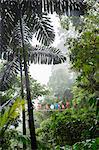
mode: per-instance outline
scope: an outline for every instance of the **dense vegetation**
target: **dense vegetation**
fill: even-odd
[[[94,0],[86,1],[86,2],[85,15],[81,12],[84,16],[76,17],[67,17],[64,19],[60,18],[61,25],[65,32],[69,31],[71,25],[75,30],[76,36],[68,38],[64,44],[68,48],[69,68],[61,67],[57,69],[53,67],[51,76],[47,86],[41,85],[36,80],[32,79],[28,72],[29,64],[34,62],[34,64],[38,63],[45,64],[58,64],[65,61],[66,57],[59,52],[61,51],[49,46],[54,40],[54,35],[53,28],[50,23],[50,19],[41,9],[40,4],[33,2],[29,3],[29,1],[14,1],[11,3],[5,0],[0,3],[0,22],[3,26],[0,26],[0,57],[5,60],[0,66],[0,150],[12,150],[16,149],[31,150],[29,149],[37,150],[71,150],[98,150],[99,146],[99,74],[99,58],[98,54],[99,50],[99,3]],[[31,47],[30,42],[33,33],[42,44],[42,46]],[[50,109],[45,107],[53,104],[66,105],[66,101],[70,105],[64,108]],[[55,6],[55,11],[59,14],[63,13],[56,9],[55,1],[49,5],[47,0],[47,9],[45,3],[43,4],[45,9],[49,12],[49,6]],[[35,103],[38,98],[39,104],[41,107],[39,109],[35,109]],[[19,131],[19,127],[23,128],[23,131]],[[70,15],[71,11],[68,11],[68,15]],[[29,119],[29,128],[27,125]],[[43,98],[39,101],[39,97]],[[29,9],[26,8],[28,4]]]
[[[99,5],[94,0],[92,4],[92,2],[87,5],[89,5],[87,14],[79,20],[79,24],[74,23],[72,18],[63,20],[62,21],[61,23],[63,27],[64,28],[69,30],[69,24],[70,23],[73,23],[75,26],[75,32],[77,32],[77,36],[74,38],[69,38],[66,43],[66,47],[68,45],[70,61],[72,70],[78,73],[77,79],[76,79],[75,83],[71,89],[72,91],[73,96],[72,103],[77,103],[76,108],[72,107],[71,109],[66,110],[63,112],[57,112],[52,114],[48,119],[43,121],[40,125],[40,126],[41,127],[36,130],[38,139],[39,140],[43,143],[42,147],[43,146],[47,143],[47,148],[45,149],[69,149],[69,147],[65,145],[73,146],[72,147],[72,149],[83,150],[94,150],[98,149],[99,145],[98,143],[99,141],[99,134],[98,136],[99,130],[98,123],[99,101],[98,97],[99,93],[99,85],[98,74],[99,70],[98,61],[99,39],[99,22],[98,7]],[[53,75],[50,79],[49,84],[52,89],[53,89],[54,93],[54,94],[59,93],[59,95],[63,94],[63,89],[64,87],[61,88],[61,82],[57,80],[58,76],[57,69],[56,72],[54,70]],[[58,86],[53,87],[56,83]],[[62,74],[62,70],[61,69],[60,74]],[[57,81],[57,83],[55,82],[53,81]],[[60,85],[60,89],[59,91],[59,87]],[[57,76],[56,78],[54,77]],[[67,83],[66,86],[68,85]]]
[[[97,118],[95,114],[95,111],[83,109],[79,110],[72,109],[68,109],[63,112],[57,112],[53,114],[52,115],[51,117],[41,123],[40,128],[39,128],[36,130],[38,139],[41,142],[45,145],[46,144],[48,148],[49,149],[53,149],[58,146],[61,147],[63,147],[67,145],[72,146],[76,143],[81,141],[85,142],[90,139],[96,139],[94,138],[98,137],[98,129]],[[97,146],[99,145],[94,145]],[[78,149],[80,150],[80,148]]]

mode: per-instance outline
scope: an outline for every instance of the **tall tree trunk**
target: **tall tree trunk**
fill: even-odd
[[[20,28],[22,39],[22,44],[23,52],[24,66],[25,75],[26,87],[27,100],[28,108],[29,122],[30,135],[31,143],[31,148],[32,150],[36,150],[37,148],[36,141],[35,128],[34,123],[33,110],[31,98],[30,87],[29,77],[28,72],[28,68],[26,54],[26,50],[24,46],[24,39],[23,26],[22,21],[21,10],[19,6],[19,9],[20,13],[19,11],[20,19]]]
[[[71,147],[71,150],[73,150],[73,144]]]
[[[24,95],[23,84],[23,76],[22,63],[22,59],[21,52],[19,58],[20,56],[20,70],[21,84],[21,95],[22,99],[24,99]],[[26,135],[26,125],[25,112],[25,103],[24,105],[24,109],[23,107],[22,113],[23,125],[22,123],[23,127],[23,129],[22,127],[23,131],[23,135]],[[26,150],[26,143],[23,143],[23,150]]]
[[[25,74],[26,86],[26,90],[27,94],[26,92],[27,96],[28,109],[29,121],[29,127],[30,131],[31,145],[32,150],[36,150],[37,145],[36,147],[36,141],[35,128],[34,124],[33,109],[31,99],[30,87],[29,78],[28,72],[28,68],[26,60],[26,54],[24,50],[24,46],[23,49],[24,53],[23,51],[24,61],[24,66]]]

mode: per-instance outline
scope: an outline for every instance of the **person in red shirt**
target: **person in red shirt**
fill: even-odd
[[[66,103],[66,108],[70,108],[70,102],[68,100]]]

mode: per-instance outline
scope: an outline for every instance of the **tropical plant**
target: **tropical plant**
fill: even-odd
[[[30,144],[30,140],[28,136],[26,136],[22,135],[22,133],[12,128],[16,128],[17,127],[16,124],[18,120],[17,118],[19,117],[20,113],[21,110],[24,105],[24,100],[17,99],[13,104],[11,103],[10,107],[6,107],[5,112],[4,110],[0,112],[0,149],[4,150],[5,149],[11,149],[11,150],[15,148],[22,147],[23,142],[25,144]]]
[[[13,133],[13,137],[12,134],[12,130],[11,128],[10,130],[11,126],[15,126],[16,128],[16,119],[19,117],[20,113],[21,110],[23,105],[24,105],[24,100],[16,99],[15,102],[11,102],[11,105],[7,107],[7,106],[1,110],[0,111],[0,149],[2,146],[2,149],[8,148],[9,149],[8,147],[10,147],[10,140],[14,138],[14,136],[15,130]]]
[[[0,115],[0,130],[2,133],[2,130],[4,134],[4,132],[12,123],[16,117],[18,117],[23,104],[24,104],[24,100],[17,99],[14,103],[11,104],[13,105],[7,108],[6,109],[3,114],[1,110]]]

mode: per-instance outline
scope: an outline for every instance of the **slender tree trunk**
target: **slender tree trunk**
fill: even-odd
[[[73,150],[73,144],[71,147],[71,150]]]
[[[26,54],[26,50],[24,46],[24,38],[23,27],[22,20],[21,11],[20,10],[21,10],[19,6],[19,8],[20,13],[19,11],[20,19],[20,28],[22,39],[22,44],[23,52],[24,66],[25,76],[26,84],[27,100],[28,108],[29,122],[30,135],[31,143],[31,148],[32,150],[36,150],[37,148],[36,141],[35,128],[34,123],[33,110],[31,98],[30,88],[29,77],[28,72],[28,68]]]
[[[36,141],[35,128],[34,124],[33,109],[31,99],[30,87],[29,78],[28,72],[28,68],[26,60],[26,56],[24,53],[24,66],[25,74],[26,86],[27,98],[28,108],[29,122],[30,135],[31,141],[31,146],[32,150],[36,150]]]
[[[21,84],[21,95],[22,99],[24,99],[24,95],[23,84],[23,74],[22,65],[22,61],[21,52],[20,54],[20,70]],[[25,112],[25,103],[24,105],[24,109],[23,107],[22,113],[23,125],[22,123],[23,127],[23,129],[22,127],[23,131],[23,135],[26,135],[26,125]],[[23,150],[26,150],[26,145],[27,144],[23,143]]]

